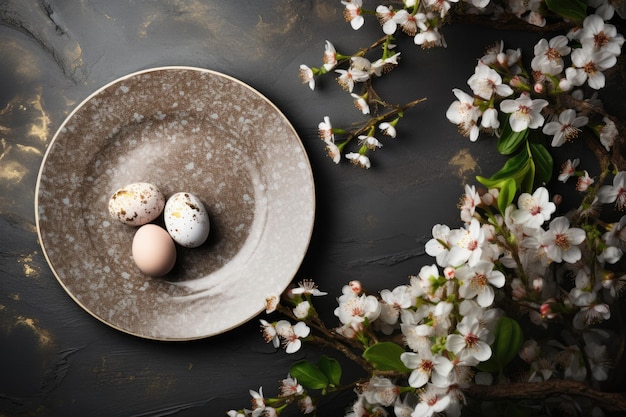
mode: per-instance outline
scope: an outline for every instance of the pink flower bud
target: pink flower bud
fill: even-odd
[[[362,286],[361,282],[357,280],[354,280],[349,282],[350,289],[356,294],[361,294],[362,290]]]
[[[537,83],[533,86],[533,90],[537,93],[539,94],[543,92],[544,88],[543,84],[539,83]]]
[[[555,317],[555,313],[554,315],[552,308],[552,303],[553,305],[554,301],[553,299],[549,299],[541,305],[540,309],[541,317],[550,319]]]
[[[444,269],[444,276],[449,280],[453,279],[455,277],[455,273],[456,271],[454,267],[449,266],[445,268]]]
[[[532,282],[533,289],[534,291],[539,293],[542,291],[544,283],[544,281],[542,277],[535,277]]]
[[[524,80],[518,76],[514,76],[509,82],[509,85],[512,87],[519,87],[524,85]]]

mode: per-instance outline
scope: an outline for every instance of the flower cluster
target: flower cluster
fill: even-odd
[[[303,387],[298,383],[297,379],[291,377],[291,375],[287,375],[287,377],[281,381],[279,398],[274,400],[269,401],[264,397],[262,387],[257,391],[251,390],[249,391],[251,398],[252,410],[247,409],[237,410],[231,410],[226,413],[230,417],[246,417],[250,416],[255,417],[273,417],[278,416],[284,407],[297,399],[297,402],[303,414],[311,414],[316,410],[309,395],[305,395]],[[279,404],[277,409],[273,404]]]
[[[333,347],[363,366],[372,374],[357,384],[356,397],[346,416],[386,415],[392,407],[396,416],[422,417],[445,411],[447,416],[459,416],[467,400],[464,389],[477,384],[503,383],[512,378],[518,381],[537,382],[557,379],[604,381],[610,374],[609,350],[612,332],[600,325],[611,317],[610,305],[614,304],[626,283],[626,274],[619,275],[609,267],[621,259],[626,248],[626,215],[613,224],[600,223],[592,214],[603,204],[613,204],[616,209],[626,209],[626,172],[619,172],[610,184],[601,185],[591,197],[594,207],[559,216],[546,188],[537,188],[532,194],[524,193],[501,213],[497,206],[498,190],[477,192],[474,186],[466,186],[459,207],[463,225],[459,229],[440,224],[432,227],[432,237],[425,245],[425,250],[436,262],[425,266],[404,285],[382,290],[376,295],[367,293],[360,282],[354,281],[344,286],[334,313],[340,323],[338,327],[327,329],[313,308],[312,297],[324,295],[311,280],[304,281],[297,287],[289,289],[276,309],[298,322],[294,325],[285,319],[271,323],[261,320],[265,340],[278,348],[280,338],[287,353],[298,351],[302,340]],[[299,362],[290,371],[291,376],[284,380],[278,398],[263,398],[261,390],[252,392],[253,410],[231,411],[232,415],[277,415],[290,403],[298,403],[305,414],[315,411],[316,401],[309,392],[312,388],[330,392],[338,388],[340,381],[325,370],[333,366],[308,364],[305,372]],[[565,322],[571,323],[559,335],[549,331],[547,326]],[[518,359],[516,375],[505,375],[505,366]],[[534,330],[520,330],[525,317],[536,326]]]
[[[616,65],[625,38],[608,22],[618,10],[606,0],[572,1],[407,0],[366,9],[361,0],[343,0],[344,17],[356,31],[365,25],[365,17],[374,15],[385,36],[370,46],[352,55],[343,55],[327,40],[320,68],[300,67],[300,75],[313,90],[318,76],[334,72],[340,86],[350,94],[358,110],[371,118],[354,132],[336,128],[326,116],[317,128],[330,156],[337,164],[344,158],[366,169],[371,166],[368,153],[383,146],[380,135],[395,137],[403,112],[422,100],[399,106],[389,105],[374,90],[371,82],[399,64],[394,39],[402,33],[423,47],[446,46],[441,27],[462,12],[472,16],[511,17],[542,28],[557,16],[564,18],[569,32],[539,41],[528,64],[523,62],[521,50],[505,49],[501,41],[484,54],[467,82],[472,94],[454,88],[455,101],[448,107],[447,116],[473,142],[483,133],[496,135],[498,152],[511,157],[492,178],[476,177],[485,188],[467,185],[459,203],[460,223],[454,227],[437,223],[424,250],[434,260],[401,285],[372,294],[357,280],[344,285],[333,311],[336,322],[328,327],[315,308],[313,298],[325,295],[312,280],[304,280],[281,295],[268,298],[267,313],[285,316],[275,321],[260,320],[264,340],[291,355],[308,342],[339,354],[363,368],[365,374],[350,382],[342,381],[341,362],[324,355],[315,363],[306,359],[295,362],[273,398],[251,389],[252,409],[229,410],[230,417],[279,416],[289,405],[296,405],[304,415],[315,413],[322,398],[349,389],[356,397],[345,413],[346,417],[385,416],[411,417],[460,416],[463,410],[487,398],[490,409],[480,408],[481,415],[530,415],[538,410],[547,415],[570,408],[580,415],[603,415],[600,408],[626,410],[625,396],[594,391],[615,372],[612,355],[625,343],[614,308],[625,288],[624,255],[626,247],[626,173],[623,159],[615,158],[624,142],[614,119],[606,113],[596,94],[606,83],[605,71]],[[582,132],[590,134],[599,145],[600,173],[579,169],[580,158],[564,161],[557,180],[566,183],[576,177],[574,195],[560,196],[548,191],[554,164],[550,150],[582,136]],[[497,388],[514,384],[524,402],[515,403],[497,395]],[[553,399],[523,387],[539,382],[552,385]],[[354,138],[358,144],[356,153],[345,150]],[[366,55],[381,48],[382,54],[374,59]],[[380,105],[387,113],[376,114]],[[553,385],[556,381],[576,385]]]
[[[543,127],[543,133],[552,137],[551,145],[556,148],[577,137],[582,127],[589,125],[592,110],[583,96],[583,91],[575,88],[587,85],[595,91],[605,86],[604,72],[616,64],[624,39],[614,26],[605,22],[601,16],[594,14],[584,19],[582,26],[570,30],[567,35],[558,35],[550,39],[541,39],[534,47],[534,56],[530,64],[532,71],[527,70],[523,64],[521,50],[504,49],[503,41],[489,49],[479,61],[472,76],[467,80],[473,94],[468,94],[458,88],[453,91],[457,99],[447,110],[448,119],[459,126],[460,132],[475,142],[478,138],[480,130],[499,133],[502,119],[506,119],[513,133]],[[605,130],[602,140],[607,149],[611,146],[616,135],[614,124],[607,116],[601,123],[596,123],[595,129],[598,133]],[[563,105],[564,100],[561,96],[568,93],[572,95],[571,106]],[[551,117],[547,124],[542,113],[549,110]],[[570,64],[566,66],[564,58],[569,58]],[[615,133],[606,135],[607,130]]]
[[[344,16],[354,30],[359,30],[365,24],[365,16],[369,15],[375,18],[383,33],[383,37],[370,46],[350,55],[339,53],[331,42],[327,40],[322,58],[323,64],[319,67],[311,67],[304,64],[300,65],[299,74],[303,83],[315,90],[317,77],[334,72],[340,86],[351,95],[355,106],[363,115],[372,116],[363,126],[354,131],[349,131],[332,127],[328,115],[319,126],[320,136],[324,142],[327,153],[335,163],[339,163],[344,155],[346,159],[363,168],[370,168],[371,164],[369,153],[383,146],[382,142],[374,136],[377,130],[381,135],[396,138],[396,126],[406,110],[424,100],[422,99],[413,101],[402,106],[390,104],[382,99],[375,90],[372,83],[373,79],[389,72],[399,64],[400,52],[396,51],[395,36],[402,35],[412,37],[416,45],[426,48],[447,45],[440,30],[455,1],[429,0],[425,1],[407,0],[401,2],[400,7],[380,4],[371,9],[365,8],[362,0],[349,0],[340,2],[344,5]],[[471,0],[472,7],[483,9],[489,4],[489,0]],[[353,139],[358,139],[358,148],[350,153],[344,149]],[[377,114],[371,107],[380,107],[387,109],[386,113]],[[380,48],[381,52],[373,58],[365,55]]]
[[[453,90],[458,100],[450,106],[447,115],[452,122],[458,125],[461,133],[476,141],[480,130],[498,133],[502,118],[496,107],[499,102],[501,114],[509,115],[507,121],[515,133],[544,126],[543,132],[553,137],[552,146],[560,146],[566,141],[576,137],[581,127],[590,123],[587,106],[553,106],[551,120],[546,124],[541,112],[549,103],[544,98],[534,99],[530,95],[555,96],[585,85],[597,90],[605,85],[605,71],[615,65],[624,40],[613,25],[605,22],[614,16],[615,8],[607,1],[595,0],[589,5],[595,8],[595,13],[585,18],[580,27],[576,26],[565,35],[558,35],[549,40],[543,39],[536,44],[529,71],[521,64],[521,50],[505,50],[502,42],[491,48],[480,61],[473,76],[468,81],[474,95],[469,95],[458,89]],[[345,153],[346,159],[363,168],[371,168],[369,152],[384,146],[374,135],[377,127],[381,134],[395,137],[397,124],[405,110],[424,100],[417,100],[404,106],[393,105],[383,100],[374,89],[372,80],[392,70],[399,62],[400,52],[396,52],[396,38],[401,35],[412,37],[415,44],[426,48],[447,46],[442,30],[450,15],[457,13],[486,14],[496,19],[506,15],[512,15],[533,25],[542,26],[546,24],[546,11],[541,0],[527,1],[512,1],[466,0],[467,5],[457,0],[404,0],[398,7],[380,4],[370,9],[364,7],[362,0],[343,1],[345,18],[356,31],[364,26],[366,16],[375,16],[384,36],[369,47],[349,55],[338,53],[331,41],[326,41],[322,65],[318,67],[300,66],[300,79],[312,89],[316,87],[316,78],[334,71],[337,81],[351,96],[357,109],[363,114],[372,116],[361,128],[351,131],[332,127],[328,115],[319,126],[320,136],[324,142],[327,153],[335,163],[339,163]],[[605,116],[601,122],[592,124],[598,134],[604,130],[603,141],[610,148],[613,121]],[[355,138],[359,138],[357,151],[349,152],[343,148]],[[394,109],[388,113],[374,114],[372,106]],[[382,48],[381,54],[369,59],[365,54]],[[581,103],[580,89],[572,94]],[[355,93],[356,86],[362,86],[359,93]],[[572,18],[565,12],[564,16],[567,20]],[[563,61],[569,57],[569,66]]]
[[[396,126],[403,115],[403,111],[418,104],[421,100],[414,101],[402,106],[395,106],[385,102],[378,96],[372,85],[372,80],[392,70],[398,63],[400,52],[394,52],[395,45],[391,43],[392,37],[388,36],[378,41],[368,48],[352,55],[343,55],[338,53],[331,42],[326,41],[323,57],[324,64],[318,68],[311,68],[303,64],[300,68],[300,78],[313,89],[315,88],[315,77],[334,70],[337,75],[337,83],[350,94],[356,108],[364,115],[372,114],[371,106],[381,106],[392,109],[383,114],[374,116],[359,129],[349,132],[343,129],[333,128],[329,117],[325,116],[323,121],[319,123],[318,129],[319,135],[325,144],[327,153],[335,163],[340,163],[346,145],[354,139],[358,139],[358,151],[345,153],[345,158],[355,164],[364,168],[370,168],[371,163],[367,153],[380,148],[384,145],[374,136],[378,128],[380,134],[392,138],[396,137]],[[364,56],[367,52],[378,47],[382,47],[382,53],[380,57],[373,61]],[[355,92],[357,87],[362,87],[360,93]],[[345,68],[339,68],[343,64]],[[338,140],[337,136],[343,137]]]
[[[614,304],[626,280],[626,273],[619,277],[610,267],[622,258],[626,235],[620,235],[626,216],[616,223],[607,225],[596,218],[592,213],[599,209],[599,204],[616,202],[623,187],[622,179],[625,174],[620,172],[615,178],[614,185],[605,185],[600,188],[591,206],[583,213],[579,210],[564,216],[551,217],[557,208],[549,199],[547,190],[539,187],[533,194],[521,193],[517,206],[509,206],[503,216],[494,216],[505,251],[500,258],[501,265],[511,272],[510,297],[518,305],[515,312],[519,315],[527,314],[531,322],[546,329],[551,324],[564,321],[571,323],[571,328],[564,330],[560,338],[531,330],[530,334],[541,334],[542,344],[530,337],[519,355],[531,365],[528,381],[548,380],[557,376],[582,381],[590,377],[595,381],[607,380],[609,359],[607,355],[610,333],[602,328],[600,324],[611,317],[610,305]],[[589,363],[590,375],[583,363]]]

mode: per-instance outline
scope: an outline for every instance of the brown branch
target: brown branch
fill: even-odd
[[[554,380],[534,383],[517,383],[498,385],[473,385],[463,390],[467,395],[478,400],[500,400],[507,399],[511,400],[536,399],[543,399],[554,396],[567,395],[587,398],[601,405],[604,410],[608,412],[622,412],[626,413],[626,393],[610,392],[598,391],[583,383],[569,380]]]
[[[421,103],[427,100],[427,98],[423,98],[414,100],[401,106],[397,106],[392,110],[384,114],[369,119],[367,123],[361,127],[349,133],[345,140],[340,144],[344,146],[355,138],[361,135],[366,134],[369,130],[377,125],[381,122],[391,120],[398,115],[420,103]]]
[[[560,21],[548,22],[543,26],[534,25],[520,18],[513,14],[504,12],[495,16],[492,14],[471,14],[452,12],[447,17],[447,22],[451,24],[460,24],[479,25],[501,30],[520,30],[543,33],[550,33],[558,31],[566,31],[576,26],[576,22],[572,21]]]
[[[331,341],[317,336],[309,336],[308,341],[314,343],[318,345],[332,348],[340,352],[349,359],[353,361],[362,367],[366,372],[371,373],[374,371],[374,368],[364,359],[360,356],[356,354],[352,351],[346,346],[342,344],[335,341]]]
[[[606,150],[599,140],[592,135],[585,135],[584,139],[588,147],[594,154],[601,166],[606,165],[605,161],[609,161],[620,171],[626,170],[626,164],[625,147],[626,123],[606,111],[602,106],[598,106],[586,100],[576,99],[569,94],[559,94],[558,101],[568,108],[582,109],[582,113],[593,114],[608,118],[614,122],[618,131],[618,135],[615,140],[610,152]]]

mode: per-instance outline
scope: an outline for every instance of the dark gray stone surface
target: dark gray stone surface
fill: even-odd
[[[385,147],[374,155],[372,169],[365,171],[344,162],[337,166],[326,156],[316,126],[328,114],[338,127],[360,120],[348,96],[327,76],[313,92],[297,78],[299,64],[320,65],[325,39],[331,40],[340,50],[353,51],[379,38],[381,31],[371,23],[356,33],[344,22],[340,1],[244,1],[156,0],[103,1],[83,0],[6,0],[0,2],[0,248],[0,416],[190,416],[223,415],[228,409],[249,406],[248,390],[263,386],[265,394],[276,395],[277,382],[286,376],[290,364],[297,359],[320,355],[320,350],[307,347],[291,356],[264,343],[256,319],[228,333],[199,341],[168,343],[142,339],[119,332],[94,319],[77,305],[60,286],[47,265],[37,239],[33,201],[38,170],[48,143],[71,110],[96,89],[128,73],[169,64],[208,68],[236,77],[266,95],[291,120],[310,157],[317,193],[316,221],[310,248],[295,279],[313,278],[330,295],[321,301],[324,316],[332,323],[335,300],[348,280],[359,279],[371,292],[401,284],[432,260],[423,252],[434,223],[459,224],[456,204],[465,184],[479,174],[490,175],[502,162],[489,138],[470,145],[445,118],[446,107],[453,101],[452,87],[463,88],[484,48],[501,38],[514,39],[519,34],[464,26],[446,28],[447,49],[420,50],[410,39],[399,42],[403,60],[392,76],[377,83],[388,101],[400,103],[427,96],[428,101],[406,112],[398,139],[385,141]],[[351,397],[349,393],[322,406],[319,415],[341,415]]]

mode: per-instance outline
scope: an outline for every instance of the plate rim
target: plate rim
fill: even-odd
[[[38,241],[47,264],[55,279],[76,304],[91,316],[113,329],[143,339],[169,342],[188,341],[205,339],[223,334],[243,325],[258,316],[265,308],[261,308],[248,318],[240,322],[208,334],[188,337],[167,337],[151,336],[132,331],[110,322],[98,315],[82,303],[63,281],[53,266],[42,236],[41,223],[39,212],[39,202],[40,190],[44,169],[53,147],[59,136],[68,123],[72,120],[73,116],[96,96],[108,88],[121,82],[144,74],[175,70],[200,72],[222,77],[247,89],[263,100],[282,118],[297,140],[297,144],[301,149],[311,186],[311,211],[312,215],[308,227],[305,250],[290,279],[282,290],[287,289],[295,277],[309,249],[316,221],[317,203],[316,186],[310,159],[303,142],[290,120],[273,102],[258,90],[243,81],[222,72],[201,67],[181,65],[166,65],[141,69],[116,78],[97,88],[73,108],[56,130],[51,140],[47,143],[45,152],[39,166],[35,187],[34,200],[35,221]]]

